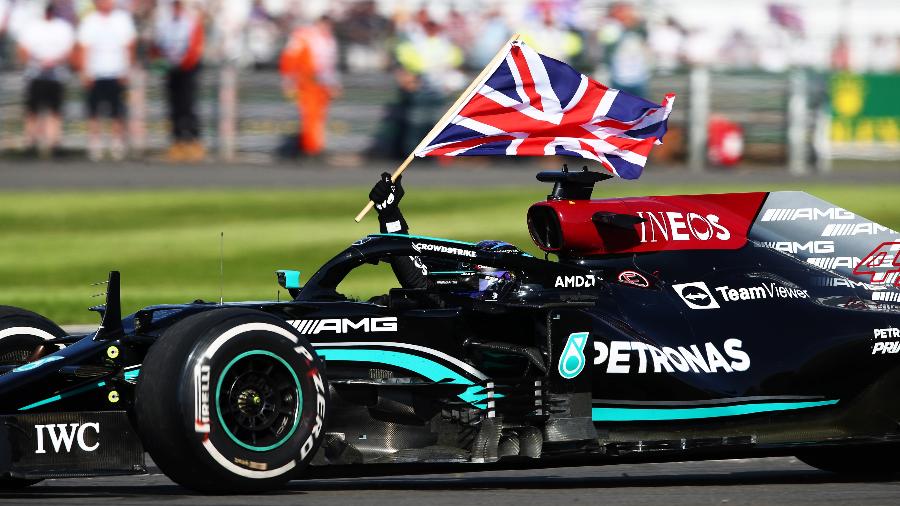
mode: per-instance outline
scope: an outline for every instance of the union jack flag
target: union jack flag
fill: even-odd
[[[574,156],[598,161],[611,173],[627,179],[639,178],[653,145],[661,143],[676,95],[667,94],[660,105],[606,86],[584,75],[562,62],[538,53],[520,41],[511,43],[505,58],[483,83],[478,85],[445,127],[423,148],[415,152],[416,156],[504,155],[517,156]]]

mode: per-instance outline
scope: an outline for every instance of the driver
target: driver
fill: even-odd
[[[401,183],[402,176],[393,182],[389,173],[385,172],[369,193],[369,197],[377,211],[381,233],[409,234],[408,225],[399,208],[399,203],[405,193]],[[512,272],[486,266],[472,265],[478,277],[478,285],[476,290],[467,295],[485,300],[497,300],[512,288],[516,279]],[[419,256],[403,256],[390,258],[391,267],[403,289],[418,288],[434,289],[434,281],[428,277],[429,270]],[[475,246],[479,249],[500,253],[519,252],[518,248],[508,243],[500,241],[481,241]]]

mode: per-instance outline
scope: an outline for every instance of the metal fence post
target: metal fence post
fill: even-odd
[[[831,134],[831,115],[829,110],[822,105],[817,111],[815,117],[815,125],[813,133],[813,145],[815,153],[816,169],[818,173],[830,173],[832,169]]]
[[[701,66],[696,66],[691,69],[689,77],[689,93],[688,130],[688,164],[692,172],[704,172],[707,153],[707,130],[710,112],[710,73],[708,68]]]
[[[218,111],[219,115],[218,122],[218,139],[219,157],[225,161],[233,161],[236,153],[237,89],[237,68],[234,64],[224,63],[220,70],[220,84],[218,98],[219,104]]]
[[[145,152],[147,144],[147,111],[146,102],[147,80],[147,71],[139,66],[132,69],[130,77],[130,85],[128,89],[129,106],[128,125],[130,148],[134,157],[142,157]]]
[[[807,133],[809,129],[808,88],[807,77],[805,69],[794,69],[790,74],[788,108],[788,121],[787,134],[788,140],[788,170],[791,175],[803,175],[807,173],[808,146]]]

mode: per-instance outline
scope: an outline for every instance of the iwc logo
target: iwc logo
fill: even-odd
[[[561,377],[565,379],[572,379],[578,376],[584,368],[586,360],[585,361],[584,349],[589,336],[589,332],[577,332],[569,335],[568,341],[563,349],[558,362],[558,371]]]

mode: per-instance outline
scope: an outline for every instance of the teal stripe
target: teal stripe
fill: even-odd
[[[709,407],[656,409],[652,408],[592,408],[592,419],[596,422],[621,421],[653,421],[695,419],[735,416],[758,413],[818,407],[837,404],[840,400],[826,400],[824,401],[794,402],[778,402]]]
[[[474,247],[476,244],[474,243],[462,241],[448,239],[414,235],[391,233],[381,233],[379,234],[371,234],[372,236],[377,237],[394,237],[416,239],[437,241],[460,244]]]
[[[469,385],[466,391],[459,395],[462,400],[475,404],[486,399],[485,395],[475,395],[485,387],[474,384],[458,373],[441,364],[420,356],[394,351],[367,349],[348,349],[326,348],[316,348],[317,354],[327,360],[376,363],[396,366],[413,372],[435,382],[449,380],[453,384]]]
[[[65,392],[31,404],[18,409],[18,411],[24,411],[45,405],[76,395],[98,388],[103,388],[106,384],[105,380],[96,383],[83,386],[70,391]]]
[[[125,371],[123,375],[124,380],[129,381],[136,381],[137,378],[140,374],[140,368],[136,369],[134,369],[129,371]]]

